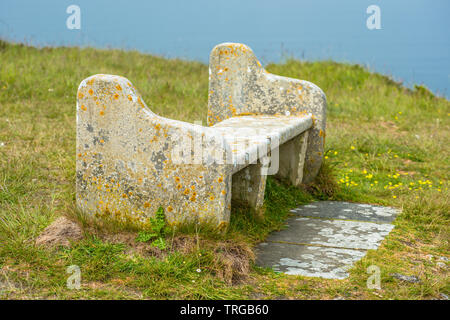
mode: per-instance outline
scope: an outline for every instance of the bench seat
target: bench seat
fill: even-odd
[[[267,151],[271,151],[309,129],[312,125],[312,114],[306,114],[302,116],[294,117],[283,115],[259,115],[239,116],[230,118],[218,123],[211,127],[216,132],[223,136],[231,151],[233,168],[232,171],[233,174],[259,159],[258,150],[267,149]]]

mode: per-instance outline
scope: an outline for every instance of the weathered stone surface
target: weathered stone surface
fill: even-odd
[[[232,112],[231,116],[221,117],[218,108],[227,113],[229,105],[209,103],[208,117],[210,128],[160,117],[152,112],[144,102],[134,86],[126,78],[110,75],[96,75],[83,80],[79,87],[77,98],[77,146],[76,179],[77,206],[84,212],[98,216],[129,222],[144,226],[159,207],[164,207],[169,224],[190,223],[212,223],[220,228],[228,225],[231,203],[233,174],[242,195],[252,206],[261,207],[265,188],[265,178],[255,168],[272,170],[277,160],[259,167],[257,163],[269,157],[273,158],[284,145],[296,141],[290,148],[292,155],[281,154],[281,163],[289,167],[283,171],[296,186],[305,178],[298,171],[307,172],[308,179],[315,175],[322,157],[325,117],[325,97],[320,89],[308,82],[267,75],[267,82],[261,82],[255,77],[256,85],[267,94],[263,100],[255,96],[253,112]],[[210,79],[211,91],[215,91],[221,80],[235,82],[237,91],[243,83],[236,74],[228,79]],[[273,96],[269,112],[262,112],[261,103]],[[215,69],[218,65],[214,58],[217,48],[212,52],[211,68]],[[275,82],[283,86],[283,90],[272,91]],[[305,158],[315,163],[306,165],[309,170],[303,170]],[[306,139],[312,134],[314,142],[310,143]],[[249,78],[245,75],[245,84],[250,86]],[[248,174],[240,172],[249,166]],[[218,115],[211,121],[213,113]],[[275,103],[281,103],[276,110]]]
[[[291,210],[291,212],[299,216],[308,217],[315,217],[363,221],[380,222],[392,222],[400,211],[394,208],[375,205],[355,203],[332,201],[320,201],[301,206],[295,209]]]
[[[284,242],[291,243],[320,245],[341,248],[364,249],[376,249],[387,234],[393,229],[393,225],[389,224],[382,224],[354,221],[332,220],[317,219],[301,217],[299,218],[292,218],[287,221],[287,228],[269,236],[267,240],[273,242]]]
[[[257,249],[257,258],[256,263],[261,266],[274,268],[274,271],[281,272],[291,275],[300,275],[312,277],[319,277],[333,279],[343,279],[348,277],[347,269],[354,263],[359,260],[365,255],[366,251],[347,249],[302,245],[268,242],[260,243]]]
[[[319,87],[307,81],[289,78],[270,74],[263,68],[251,49],[247,45],[236,43],[224,43],[216,46],[211,52],[209,70],[210,74],[209,85],[208,112],[208,125],[213,125],[226,119],[241,115],[256,114],[279,115],[297,116],[307,113],[311,113],[315,122],[309,133],[308,145],[303,177],[303,182],[310,182],[316,176],[321,165],[325,138],[326,104],[326,96]]]
[[[411,283],[421,283],[420,279],[418,277],[414,276],[409,276],[398,273],[393,273],[389,275],[399,280]]]
[[[51,247],[56,246],[69,246],[71,241],[77,241],[83,239],[83,232],[81,227],[76,223],[70,220],[65,217],[59,217],[42,232],[37,238],[35,242],[36,245],[42,245]]]
[[[394,208],[344,202],[321,201],[305,205],[293,210],[294,216],[287,220],[287,228],[271,234],[264,243],[259,244],[257,251],[257,264],[285,273],[295,275],[340,279],[347,277],[347,268],[363,257],[368,249],[376,249],[384,238],[395,226],[384,222],[391,222],[400,211]]]

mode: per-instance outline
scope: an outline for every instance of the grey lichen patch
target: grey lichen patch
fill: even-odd
[[[342,279],[348,277],[348,268],[363,257],[369,249],[376,249],[380,246],[382,241],[395,226],[391,224],[380,222],[392,221],[399,212],[394,208],[355,203],[328,201],[321,201],[298,207],[291,211],[296,214],[287,221],[287,228],[278,232],[271,234],[265,242],[258,245],[258,254],[257,263],[262,266],[271,267],[276,271],[288,274],[337,279]],[[363,221],[340,220],[340,218],[348,218]]]
[[[321,201],[311,204],[301,206],[290,211],[299,216],[308,217],[329,218],[347,220],[367,221],[384,223],[393,221],[400,212],[399,210],[395,208],[376,205],[355,203],[332,201]]]
[[[380,224],[356,221],[330,220],[307,218],[293,218],[288,220],[288,228],[270,236],[267,240],[279,242],[306,243],[314,245],[320,245],[339,248],[364,249],[376,249],[384,238],[392,230],[394,226],[390,224]]]
[[[365,255],[364,251],[348,249],[309,246],[303,245],[295,245],[279,243],[269,243],[258,247],[257,264],[261,266],[269,267],[276,271],[291,275],[299,275],[311,277],[319,277],[329,279],[343,279],[348,277],[348,269]]]

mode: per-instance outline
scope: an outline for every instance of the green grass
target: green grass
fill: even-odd
[[[300,190],[270,178],[267,184],[264,219],[258,219],[237,203],[233,208],[230,228],[225,235],[214,235],[204,230],[188,230],[188,235],[166,234],[167,250],[141,248],[132,241],[115,241],[96,231],[88,230],[86,239],[65,249],[49,250],[34,246],[37,235],[58,216],[73,213],[75,176],[75,98],[78,85],[84,78],[97,73],[119,74],[131,80],[153,111],[163,116],[192,122],[206,117],[208,83],[208,67],[198,62],[166,59],[134,52],[69,48],[34,48],[0,41],[0,298],[126,299],[238,299],[257,298],[328,299],[340,296],[349,299],[422,299],[441,298],[440,293],[450,294],[448,271],[436,264],[436,257],[449,255],[449,194],[448,189],[450,104],[448,100],[436,97],[422,86],[410,90],[384,76],[369,72],[363,67],[326,61],[309,63],[293,60],[267,66],[268,72],[313,81],[326,92],[328,101],[326,159],[320,175],[314,183]],[[344,200],[395,206],[404,210],[395,222],[395,228],[377,251],[371,250],[350,272],[347,280],[330,280],[282,275],[247,264],[252,255],[251,248],[271,231],[281,228],[290,208],[299,204],[321,199]],[[66,268],[73,264],[80,266],[82,273],[82,290],[66,289]],[[366,289],[367,269],[370,265],[378,265],[382,273],[380,292]],[[394,272],[417,276],[423,281],[419,284],[400,282],[389,275]]]

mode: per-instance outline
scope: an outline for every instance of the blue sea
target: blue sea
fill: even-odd
[[[152,1],[126,0],[38,0],[0,0],[0,37],[7,40],[39,46],[91,46],[101,48],[137,49],[142,52],[201,61],[207,63],[210,50],[217,44],[223,42],[240,42],[249,45],[264,64],[270,62],[279,62],[288,57],[310,60],[332,59],[336,61],[362,64],[375,71],[388,75],[410,87],[416,84],[423,84],[439,95],[450,97],[450,18],[450,0],[313,0],[306,1],[282,0],[229,0],[225,1],[203,0],[182,1],[178,0]],[[67,8],[72,5],[79,7],[79,29],[69,29],[66,22],[74,12],[67,13]],[[375,29],[368,29],[367,19],[380,22]],[[374,20],[374,11],[366,10],[372,5],[377,5],[379,13]]]

